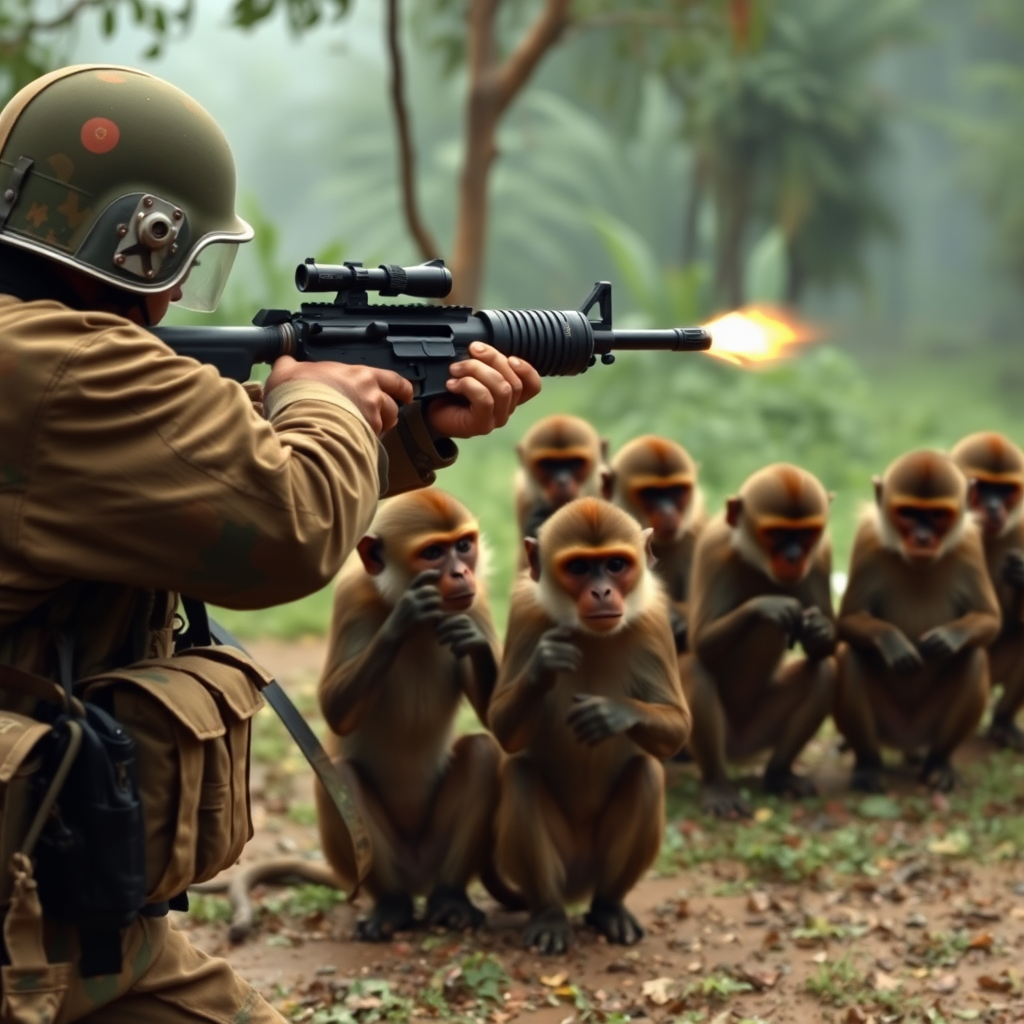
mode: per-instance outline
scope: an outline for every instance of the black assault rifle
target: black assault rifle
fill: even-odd
[[[486,342],[506,355],[525,359],[543,376],[579,375],[599,359],[606,364],[614,362],[616,350],[704,351],[711,346],[711,337],[703,328],[615,331],[612,326],[611,283],[598,282],[579,310],[473,310],[469,307],[421,304],[399,305],[372,305],[367,301],[370,290],[386,296],[442,298],[450,293],[453,276],[440,259],[408,268],[390,264],[368,269],[357,262],[322,266],[310,258],[296,268],[295,282],[300,293],[336,291],[335,301],[303,303],[298,311],[260,309],[251,327],[162,327],[152,331],[178,353],[215,366],[223,376],[242,382],[249,380],[253,366],[288,354],[301,361],[333,361],[394,370],[414,385],[416,399],[425,400],[447,395],[448,365],[467,358],[472,341]],[[591,321],[589,313],[596,304],[601,319]]]

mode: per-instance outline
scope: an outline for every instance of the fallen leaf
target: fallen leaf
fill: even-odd
[[[901,981],[892,975],[880,970],[876,970],[871,977],[871,985],[874,990],[881,993],[889,993],[897,991],[901,986]]]
[[[711,1019],[710,1024],[729,1024],[732,1014],[731,1010],[725,1010]]]
[[[642,986],[642,994],[651,1002],[658,1006],[662,1006],[668,1003],[671,998],[668,991],[674,979],[670,977],[661,977],[644,982]]]
[[[972,950],[977,949],[988,951],[992,948],[994,941],[993,936],[987,932],[979,932],[970,937],[967,948]]]
[[[812,955],[811,960],[815,963],[821,964],[827,962],[828,958],[828,953],[823,950]]]
[[[755,891],[748,896],[747,905],[748,911],[755,913],[765,913],[771,908],[771,900],[768,894],[762,891]]]
[[[779,931],[775,929],[771,929],[766,932],[762,942],[763,947],[767,949],[777,949],[782,947],[781,935]]]
[[[688,900],[684,898],[681,898],[677,900],[675,907],[675,917],[680,920],[687,918],[690,913]]]
[[[555,989],[554,990],[554,995],[560,998],[567,999],[573,999],[577,994],[577,990],[575,986],[571,985],[562,985]]]
[[[898,820],[901,816],[901,810],[899,804],[890,797],[882,795],[873,795],[865,798],[858,803],[857,810],[862,817],[870,819],[887,820]]]
[[[955,857],[964,855],[971,849],[971,836],[963,829],[953,829],[941,838],[932,841],[928,846],[929,852],[939,855]]]
[[[773,816],[773,810],[768,807],[759,807],[754,814],[754,820],[759,823],[764,823],[770,820]]]
[[[689,973],[699,973],[703,970],[703,965],[701,961],[691,961],[686,968]]]
[[[1004,976],[995,977],[987,975],[982,975],[977,978],[979,988],[988,991],[1006,993],[1012,990],[1012,982],[1008,977]]]
[[[564,985],[567,980],[568,976],[565,972],[560,972],[556,974],[548,976],[541,976],[540,983],[546,987],[553,988],[557,988]]]
[[[928,987],[932,991],[941,994],[950,994],[956,990],[959,986],[960,980],[958,976],[954,974],[946,974],[932,980]]]
[[[918,968],[914,968],[911,972],[912,976],[918,979],[922,979],[928,977],[930,973],[929,967],[920,967]]]
[[[852,1006],[848,1009],[844,1019],[845,1024],[867,1024],[869,1017],[858,1007]]]

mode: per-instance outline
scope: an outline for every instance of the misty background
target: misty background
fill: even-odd
[[[870,476],[911,446],[949,447],[970,430],[998,429],[1024,441],[1024,10],[1013,0],[815,0],[649,0],[643,3],[577,0],[566,27],[499,120],[491,172],[478,306],[575,308],[599,278],[614,282],[616,324],[657,326],[702,323],[729,309],[759,302],[785,306],[815,327],[822,341],[791,358],[759,369],[737,369],[700,356],[629,354],[580,378],[554,381],[501,432],[462,443],[460,460],[438,480],[475,510],[495,551],[494,600],[502,620],[517,540],[512,515],[513,445],[534,419],[559,410],[585,415],[617,446],[642,431],[668,434],[694,453],[712,509],[753,470],[774,459],[804,464],[832,490],[837,569],[844,569],[859,505],[871,497]],[[237,159],[240,210],[257,228],[257,241],[242,250],[215,323],[248,322],[259,307],[296,305],[291,272],[304,257],[413,263],[424,258],[403,215],[383,1],[357,0],[196,0],[187,23],[176,21],[173,8],[138,0],[69,5],[40,0],[4,0],[0,15],[0,89],[7,95],[36,68],[97,61],[137,65],[168,79],[200,101],[224,128]],[[450,262],[466,155],[469,31],[465,2],[416,0],[399,8],[407,110],[416,157],[415,189],[423,221]],[[242,632],[313,633],[325,628],[330,603],[324,593],[290,608],[230,618]],[[498,57],[512,53],[550,3],[505,0],[494,28]]]

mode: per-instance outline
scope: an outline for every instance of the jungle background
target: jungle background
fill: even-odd
[[[458,300],[480,306],[575,308],[598,278],[613,281],[617,325],[693,325],[751,303],[784,306],[812,326],[819,340],[789,359],[751,370],[692,355],[628,354],[577,379],[555,380],[503,430],[462,444],[459,462],[438,481],[474,509],[492,546],[495,619],[503,625],[516,543],[511,494],[515,441],[536,418],[561,410],[588,416],[615,447],[642,431],[669,434],[694,453],[712,510],[753,470],[774,459],[806,465],[832,490],[836,569],[844,570],[858,508],[871,497],[870,475],[913,446],[947,447],[970,430],[997,429],[1024,440],[1024,4],[1004,0],[328,0],[0,0],[0,101],[38,73],[71,61],[137,64],[171,80],[203,103],[223,126],[237,157],[241,210],[258,228],[255,243],[243,248],[215,323],[247,323],[258,308],[293,305],[292,268],[305,257],[410,263],[441,254],[454,269]],[[301,944],[343,935],[351,909],[307,888],[264,900],[257,949],[296,952],[298,967],[249,963],[293,1019],[333,1024],[426,1015],[501,1020],[539,1008],[532,1020],[700,1020],[1024,1019],[1012,952],[1021,944],[1022,766],[977,745],[962,760],[968,785],[950,800],[930,798],[903,777],[894,798],[851,799],[843,790],[834,736],[825,731],[805,760],[821,770],[826,797],[806,810],[765,800],[750,826],[719,826],[695,814],[693,771],[675,772],[660,878],[639,897],[657,940],[632,960],[585,945],[568,967],[532,966],[484,940],[404,942],[368,954],[349,945],[317,975]],[[315,850],[307,780],[276,723],[262,714],[254,750],[258,838],[249,857],[277,848]],[[272,663],[315,720],[314,684],[331,602],[328,590],[290,606],[222,617]],[[209,897],[187,922],[211,948],[223,945],[223,904]],[[723,934],[742,952],[755,966],[717,966],[708,952]]]

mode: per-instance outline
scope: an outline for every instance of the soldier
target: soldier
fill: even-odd
[[[407,381],[387,370],[279,359],[265,384],[262,417],[242,387],[192,360],[177,356],[145,329],[161,320],[171,302],[206,311],[215,308],[238,246],[254,233],[234,212],[235,172],[228,144],[214,120],[190,97],[158,78],[129,68],[90,65],[59,69],[24,88],[0,114],[0,663],[55,680],[59,673],[51,639],[56,627],[72,640],[74,680],[169,654],[178,593],[236,608],[259,608],[298,598],[327,584],[370,523],[379,496],[423,485],[456,456],[450,437],[471,437],[499,426],[541,387],[535,370],[484,345],[452,369],[451,392],[469,402],[440,401],[424,416]],[[120,936],[120,973],[82,970],[91,950],[75,928],[46,919],[46,966],[38,937],[18,914],[7,913],[2,1020],[153,1021],[281,1022],[282,1018],[222,961],[205,956],[168,925],[165,903],[148,907]],[[33,889],[20,860],[19,893]]]

